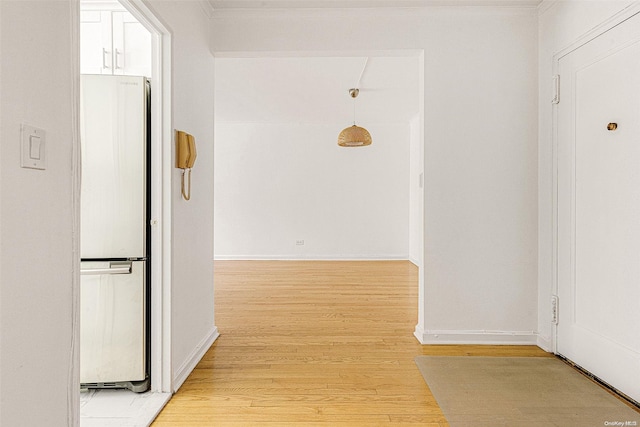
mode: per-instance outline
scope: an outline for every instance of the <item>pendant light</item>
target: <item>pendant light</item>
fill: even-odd
[[[349,89],[349,94],[353,100],[353,125],[341,131],[338,137],[338,145],[344,147],[360,147],[369,145],[373,142],[370,133],[364,128],[357,126],[355,122],[355,98],[358,96],[360,83],[368,62],[368,58],[365,58],[365,61],[357,83],[355,88]]]
[[[349,90],[349,94],[354,100],[354,118],[353,125],[341,131],[338,138],[338,145],[344,147],[358,147],[370,145],[373,142],[370,134],[365,128],[357,126],[355,122],[355,99],[359,93],[359,89],[353,88]]]

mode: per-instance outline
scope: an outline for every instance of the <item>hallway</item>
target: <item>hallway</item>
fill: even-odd
[[[259,425],[288,426],[315,425],[332,426],[415,425],[439,427],[448,425],[414,363],[414,357],[420,355],[551,356],[535,346],[421,346],[413,335],[417,314],[418,268],[408,261],[216,261],[214,268],[215,281],[216,323],[222,334],[154,423],[154,427],[177,426],[242,426]]]

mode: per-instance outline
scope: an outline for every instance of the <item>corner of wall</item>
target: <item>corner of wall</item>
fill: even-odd
[[[425,331],[420,324],[416,325],[413,335],[417,338],[417,339],[420,343],[424,345],[427,344],[427,340]]]
[[[538,335],[537,338],[537,346],[546,351],[550,353],[554,353],[554,347],[552,338],[548,336],[544,336]]]
[[[203,357],[220,335],[216,326],[214,326],[204,339],[197,345],[185,359],[184,361],[174,373],[173,381],[172,382],[173,386],[172,388],[174,392],[177,392],[189,375],[192,372]]]

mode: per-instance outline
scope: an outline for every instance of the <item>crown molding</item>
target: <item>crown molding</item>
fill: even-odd
[[[397,7],[347,8],[275,8],[271,7],[259,8],[216,8],[213,17],[215,19],[245,19],[261,19],[271,17],[279,17],[295,19],[300,18],[313,18],[378,17],[382,15],[390,17],[421,16],[446,15],[450,14],[489,15],[502,15],[506,16],[521,15],[538,15],[538,7],[473,6],[449,6],[436,5],[427,7]]]
[[[411,8],[434,7],[496,7],[537,8],[544,0],[301,0],[207,0],[216,10],[243,9],[350,9],[375,8]]]

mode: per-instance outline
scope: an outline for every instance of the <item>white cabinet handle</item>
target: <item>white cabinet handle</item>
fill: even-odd
[[[115,51],[115,69],[120,69],[121,67],[119,65],[119,61],[118,59],[121,52],[116,48]]]
[[[108,52],[105,48],[101,49],[103,50],[102,56],[103,62],[103,69],[108,69],[109,67],[107,64],[107,58]]]

